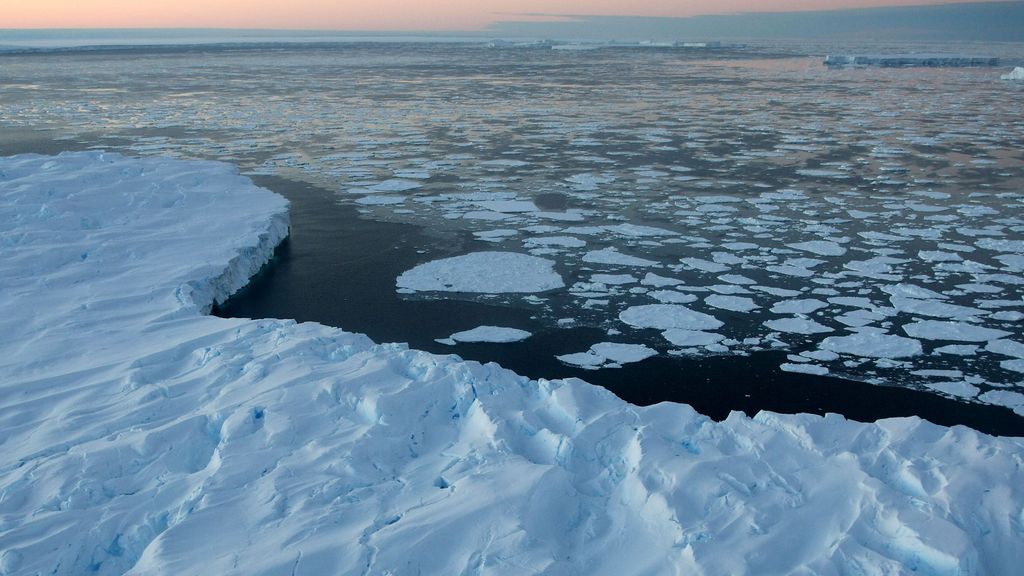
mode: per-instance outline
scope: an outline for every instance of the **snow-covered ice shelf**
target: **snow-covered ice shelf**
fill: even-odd
[[[734,415],[718,424],[681,405],[629,406],[602,389],[577,381],[531,381],[499,368],[410,350],[312,323],[215,318],[202,313],[242,285],[267,259],[288,230],[287,202],[240,177],[227,165],[85,153],[54,157],[22,156],[0,160],[0,291],[0,450],[0,574],[114,574],[587,573],[1011,574],[1024,561],[1024,477],[1021,439],[993,438],[962,427],[942,428],[912,417],[862,425],[833,416]],[[600,351],[615,360],[620,349]]]

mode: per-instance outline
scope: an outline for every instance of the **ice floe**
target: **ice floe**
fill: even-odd
[[[565,287],[561,277],[554,269],[554,261],[530,255],[508,252],[475,252],[469,254],[427,262],[401,274],[396,281],[397,288],[414,291],[432,291],[500,294],[505,293],[535,293]]]
[[[903,329],[910,337],[929,340],[945,340],[969,342],[983,342],[1001,339],[1011,335],[1011,332],[979,326],[962,322],[953,322],[929,320],[922,320],[903,325]]]
[[[895,335],[875,332],[863,332],[846,336],[833,336],[825,338],[820,345],[821,349],[841,354],[848,354],[858,356],[876,358],[902,358],[914,356],[921,354],[923,350],[920,341]]]
[[[658,354],[657,351],[644,345],[623,343],[602,342],[594,345],[586,352],[569,354],[557,356],[558,360],[568,364],[586,369],[609,368],[619,367],[623,364],[638,362]]]
[[[710,315],[693,310],[681,304],[649,304],[630,307],[620,313],[619,318],[622,322],[637,328],[653,328],[661,330],[675,329],[694,330],[713,330],[723,326],[723,322]]]
[[[521,341],[530,337],[531,333],[524,330],[506,327],[486,326],[480,326],[469,330],[458,332],[451,335],[450,339],[456,342],[473,343],[509,343]]]

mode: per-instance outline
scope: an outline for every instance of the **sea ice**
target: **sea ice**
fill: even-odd
[[[377,184],[372,185],[367,189],[377,192],[401,192],[416,189],[422,187],[422,183],[412,180],[398,179],[396,178],[383,181]]]
[[[822,240],[814,240],[802,242],[786,244],[791,248],[805,251],[824,256],[840,256],[846,253],[846,249],[835,242]]]
[[[699,298],[695,295],[672,290],[655,290],[647,293],[648,296],[662,303],[669,304],[685,304],[694,302]]]
[[[922,347],[919,341],[899,336],[876,332],[864,332],[846,336],[836,336],[825,338],[820,345],[821,349],[841,354],[848,354],[865,357],[878,358],[901,358],[914,356],[922,353]]]
[[[775,331],[789,333],[806,335],[833,332],[833,329],[823,325],[810,319],[798,317],[791,317],[765,321],[763,324],[770,329]]]
[[[1001,339],[991,341],[986,345],[985,350],[991,352],[1007,356],[1019,358],[1024,358],[1024,344],[1010,340]]]
[[[787,372],[808,374],[813,375],[827,375],[830,370],[826,367],[814,364],[804,363],[784,363],[780,365],[780,369]]]
[[[817,299],[800,299],[796,300],[790,300],[778,302],[769,310],[773,313],[786,314],[809,314],[823,308],[828,307],[827,303]]]
[[[554,261],[530,255],[508,252],[475,252],[469,254],[428,262],[417,266],[399,276],[396,283],[398,288],[407,290],[478,293],[534,293],[565,287],[562,279],[554,269]]]
[[[606,248],[587,252],[582,258],[584,262],[622,266],[648,267],[660,265],[657,261],[650,260],[629,255],[623,254],[615,248]]]
[[[610,368],[619,367],[623,364],[638,362],[650,357],[657,355],[657,351],[643,345],[622,343],[603,342],[594,345],[586,352],[563,355],[557,356],[557,359],[565,363],[586,369]]]
[[[661,330],[666,330],[675,328],[689,330],[712,330],[722,327],[723,323],[712,316],[692,310],[680,304],[650,304],[630,307],[620,313],[619,318],[622,322],[637,328],[653,328]]]
[[[525,340],[531,336],[530,332],[514,328],[490,326],[480,326],[470,330],[458,332],[451,335],[450,339],[457,342],[474,343],[510,343]]]
[[[1011,72],[1001,75],[1001,80],[1015,81],[1019,81],[1024,82],[1024,67],[1015,67]]]
[[[723,335],[704,331],[673,328],[662,332],[663,337],[675,346],[684,347],[706,346],[715,344],[725,339]]]
[[[904,325],[903,329],[910,337],[929,340],[945,340],[969,342],[983,342],[1002,339],[1012,334],[1002,330],[987,328],[964,322],[953,322],[929,320],[923,320]]]
[[[662,276],[648,272],[640,282],[644,285],[658,287],[677,286],[684,283],[682,280]]]
[[[704,298],[707,304],[716,308],[739,312],[749,312],[760,307],[751,299],[740,296],[731,296],[715,294]]]

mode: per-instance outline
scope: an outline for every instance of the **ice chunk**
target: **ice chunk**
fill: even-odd
[[[570,354],[555,357],[564,363],[587,369],[618,367],[623,364],[638,362],[650,357],[657,355],[657,351],[643,345],[620,343],[604,342],[593,345],[587,352]]]
[[[773,305],[770,311],[774,313],[785,314],[809,314],[820,309],[828,306],[827,303],[817,299],[798,299],[779,302]]]
[[[1015,67],[1011,72],[1001,75],[1001,79],[1003,80],[1024,82],[1024,67]]]
[[[637,362],[658,354],[655,350],[643,345],[623,343],[604,342],[596,344],[591,347],[591,351],[608,359],[609,361],[620,364]]]
[[[706,260],[693,257],[688,257],[680,260],[684,265],[690,268],[705,272],[714,273],[723,272],[729,270],[729,266],[711,261]]]
[[[947,340],[969,342],[982,342],[1001,339],[1012,334],[1002,330],[987,328],[964,322],[958,322],[927,320],[923,320],[904,325],[903,329],[910,337],[929,340]]]
[[[966,398],[971,398],[977,396],[980,391],[979,388],[965,381],[945,381],[943,382],[926,382],[925,386],[931,389],[951,395]]]
[[[514,328],[490,326],[485,325],[470,330],[458,332],[451,335],[450,339],[457,342],[472,343],[509,343],[521,341],[531,336],[530,332]]]
[[[423,185],[420,182],[396,178],[397,179],[389,179],[371,186],[367,189],[377,192],[400,192],[407,191],[419,188]]]
[[[985,350],[994,353],[1019,358],[1024,358],[1024,344],[1010,340],[992,340],[986,345]]]
[[[934,300],[923,300],[894,295],[889,298],[894,308],[901,312],[918,315],[947,318],[964,319],[979,316],[984,316],[988,314],[986,311],[978,309],[941,302]]]
[[[715,344],[725,339],[724,335],[696,330],[676,329],[669,329],[662,332],[663,337],[675,346],[684,347],[706,346]]]
[[[833,329],[812,320],[806,318],[796,317],[767,320],[763,324],[770,329],[781,332],[806,335],[833,332]]]
[[[540,257],[510,252],[477,252],[429,262],[415,267],[399,276],[397,280],[397,288],[416,291],[463,292],[472,293],[534,293],[565,287],[561,276],[554,271],[554,262]]]
[[[705,302],[709,305],[718,308],[738,312],[749,312],[759,307],[752,299],[745,297],[714,294],[705,298]]]
[[[647,293],[647,295],[662,303],[671,304],[685,304],[693,302],[698,299],[696,295],[684,293],[672,290],[656,290]]]
[[[820,345],[821,349],[841,354],[848,354],[865,357],[880,358],[898,358],[915,356],[922,353],[922,347],[919,341],[904,337],[877,332],[866,332],[845,336],[837,336],[825,338]]]
[[[616,248],[611,247],[603,249],[587,252],[582,258],[584,262],[602,264],[624,266],[647,267],[656,266],[660,264],[655,261],[628,255],[620,253]]]
[[[529,238],[524,241],[524,245],[531,248],[538,247],[580,248],[585,246],[587,242],[571,236],[547,236],[545,237],[537,237]]]
[[[813,375],[827,375],[830,370],[826,367],[814,364],[804,363],[784,363],[780,365],[780,369],[787,372],[808,374]]]
[[[657,287],[676,286],[684,283],[682,282],[684,281],[673,278],[661,276],[653,273],[648,272],[640,283],[644,285]]]
[[[846,249],[835,242],[822,240],[814,240],[787,244],[788,247],[813,253],[824,256],[840,256],[846,253]]]
[[[622,322],[637,328],[653,328],[661,330],[666,330],[675,328],[689,330],[712,330],[722,327],[723,323],[712,316],[692,310],[680,304],[650,304],[630,307],[620,313],[619,317]]]

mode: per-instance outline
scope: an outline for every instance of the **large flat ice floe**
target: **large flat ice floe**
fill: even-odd
[[[911,417],[861,425],[836,416],[733,415],[718,424],[682,405],[632,406],[582,381],[532,381],[500,368],[415,351],[312,323],[216,318],[202,313],[240,287],[269,257],[288,229],[286,202],[220,165],[89,153],[0,159],[0,292],[0,451],[0,574],[268,574],[1013,574],[1024,560],[1024,440],[987,436],[963,427],[944,428]],[[679,308],[665,308],[671,327],[696,323]],[[619,358],[620,345],[598,349],[604,358]],[[640,324],[655,325],[641,309],[633,312]]]
[[[555,270],[553,261],[525,254],[509,252],[477,252],[424,263],[400,275],[396,282],[399,289],[414,291],[465,292],[472,293],[524,293],[541,292],[565,286],[561,277]]]

